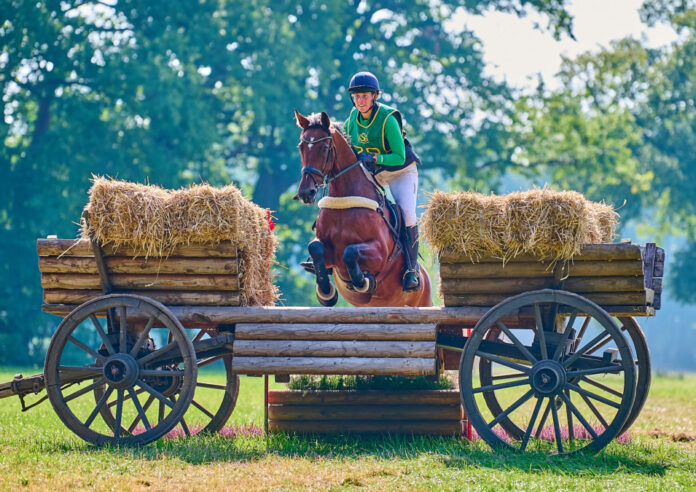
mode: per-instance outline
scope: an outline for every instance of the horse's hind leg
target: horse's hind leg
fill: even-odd
[[[361,244],[353,244],[348,246],[344,249],[343,260],[346,266],[354,288],[358,293],[372,293],[376,288],[376,282],[375,278],[371,273],[362,271],[358,263],[358,259],[361,252]]]
[[[326,267],[324,253],[324,246],[317,238],[308,244],[309,253],[313,260],[316,276],[316,281],[317,285],[316,292],[319,302],[323,305],[329,307],[335,305],[338,299],[338,294],[334,286],[331,284],[328,271]]]

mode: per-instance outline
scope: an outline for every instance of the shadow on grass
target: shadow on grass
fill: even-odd
[[[655,449],[638,443],[624,444],[613,443],[598,454],[593,455],[588,453],[569,456],[552,456],[535,453],[519,453],[503,450],[495,452],[482,442],[470,442],[447,437],[413,436],[365,436],[357,435],[343,436],[275,434],[268,437],[246,437],[231,439],[219,436],[184,438],[158,441],[140,448],[83,448],[78,452],[115,454],[137,459],[158,460],[166,457],[192,464],[249,461],[260,459],[270,454],[282,457],[312,459],[352,459],[364,457],[409,460],[427,456],[431,457],[446,467],[459,469],[486,468],[504,470],[516,469],[531,473],[559,473],[567,475],[610,475],[618,472],[626,474],[664,475],[669,467],[665,465],[664,454],[658,459],[655,455]]]

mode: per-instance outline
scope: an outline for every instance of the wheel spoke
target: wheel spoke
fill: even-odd
[[[493,376],[490,377],[491,380],[495,380],[510,379],[524,377],[528,377],[528,375],[523,373],[508,373],[510,374],[505,374],[501,375]]]
[[[107,405],[109,408],[113,407],[116,403],[116,401],[112,401]],[[136,395],[139,394],[143,393],[145,390],[141,388],[141,389],[136,390]],[[130,395],[125,395],[124,397],[124,401],[126,401],[130,399],[131,398]]]
[[[126,317],[126,306],[120,306],[120,319],[119,342],[119,353],[125,353],[127,348],[126,343],[126,332],[127,328]]]
[[[214,356],[204,360],[198,363],[198,368],[201,368],[216,362],[224,357],[223,355],[218,355],[220,356]]]
[[[114,437],[120,437],[121,433],[121,424],[123,412],[123,405],[124,391],[121,389],[117,389],[117,401],[115,421],[114,427],[113,432],[114,430]]]
[[[529,384],[529,380],[521,380],[519,381],[515,381],[504,383],[484,386],[473,389],[473,393],[485,392],[494,391],[502,389],[520,386],[527,384]]]
[[[142,388],[159,400],[168,406],[172,407],[175,405],[169,401],[164,395],[153,388],[143,381],[139,379],[136,384],[138,384]]]
[[[539,425],[535,434],[535,438],[539,438],[540,436],[546,421],[550,412],[550,408],[553,403],[552,398],[549,398],[549,402],[548,402],[541,419]]]
[[[504,411],[497,415],[495,419],[488,424],[488,427],[492,429],[496,425],[507,416],[518,408],[528,400],[533,394],[533,390],[530,389],[528,392],[523,395]]]
[[[566,413],[568,428],[568,436],[571,444],[574,440],[574,429],[573,425],[572,412],[569,404],[566,404]],[[565,390],[563,391],[567,391],[566,396],[570,403],[569,391]]]
[[[66,338],[75,345],[87,353],[92,357],[98,361],[103,361],[104,357],[80,341],[75,338],[71,335]]]
[[[158,423],[160,423],[164,418],[165,404],[161,401],[159,401],[158,416]]]
[[[597,418],[602,425],[603,425],[605,429],[608,428],[608,424],[596,407],[589,398],[582,394],[580,395],[584,401]]]
[[[194,400],[192,400],[191,403],[192,404],[202,412],[206,414],[210,419],[213,419],[215,415],[200,404]]]
[[[530,368],[526,366],[519,364],[483,351],[476,351],[476,355],[480,357],[500,364],[510,368],[515,369],[526,374],[529,374]]]
[[[113,387],[109,387],[98,401],[95,407],[92,412],[84,423],[85,427],[88,428],[90,427],[93,421],[99,413],[101,409],[104,405],[112,393],[114,389]]]
[[[68,396],[63,398],[64,402],[66,403],[93,390],[99,386],[103,386],[106,382],[106,378],[102,378]]]
[[[548,353],[546,343],[544,330],[543,325],[543,320],[541,314],[540,307],[538,303],[534,304],[536,327],[537,337],[539,341],[542,359],[548,359]]]
[[[135,358],[140,348],[144,343],[147,338],[156,318],[154,316],[150,316],[145,327],[140,334],[135,344],[131,350],[130,355]]]
[[[583,337],[592,318],[588,315],[589,316],[586,316],[575,340],[576,347],[580,344]]]
[[[591,392],[574,384],[568,383],[567,386],[571,389],[590,398],[592,398],[616,409],[620,408],[620,403],[618,403]]]
[[[543,403],[543,398],[538,398],[534,409],[528,425],[522,440],[520,450],[523,451],[525,450],[532,432],[538,414]]]
[[[623,393],[608,386],[591,379],[587,377],[583,377],[582,380],[603,390],[611,394],[620,398],[623,398]]]
[[[180,423],[184,432],[187,437],[191,437],[192,434],[191,433],[189,427],[186,422],[184,418],[182,418]]]
[[[604,330],[598,335],[585,345],[579,350],[573,354],[568,359],[563,362],[564,366],[567,368],[580,357],[587,352],[587,350],[595,344],[604,337],[607,332],[608,331]]]
[[[101,339],[109,354],[112,355],[116,353],[111,342],[106,334],[103,330],[101,324],[94,314],[90,314],[90,318],[95,328]]]
[[[155,397],[151,395],[149,395],[144,406],[143,407],[143,413],[146,413],[149,408],[154,401]],[[135,428],[139,422],[140,420],[140,415],[138,415],[131,424],[128,429],[128,433],[132,433]],[[140,390],[138,391],[142,391],[144,390]]]
[[[205,388],[211,389],[215,389],[225,391],[227,390],[227,386],[219,384],[210,383],[202,382],[197,382],[195,386]]]
[[[145,411],[141,405],[136,393],[133,388],[129,388],[128,391],[135,406],[139,416],[148,431],[151,430],[151,426],[146,416]]]
[[[192,341],[192,343],[194,343],[201,340],[206,333],[206,331],[202,329],[195,335],[195,336]]]
[[[573,404],[568,396],[566,396],[564,392],[560,392],[560,396],[582,424],[594,439],[597,439],[598,435],[592,427],[586,420],[579,411],[574,404]]]
[[[535,363],[538,361],[531,353],[526,346],[523,345],[510,329],[506,326],[500,321],[497,321],[496,324],[508,337],[518,349],[530,362]]]
[[[569,318],[561,340],[557,346],[554,355],[552,359],[558,361],[565,350],[565,346],[573,327],[578,312],[577,309],[573,309]]]
[[[555,402],[551,399],[552,402],[551,409],[555,438],[556,442],[558,451],[561,455],[564,452],[562,442],[562,438],[561,434],[559,418],[558,413]]]
[[[158,357],[171,350],[177,346],[177,341],[172,341],[174,342],[169,343],[162,348],[148,354],[138,360],[139,365],[142,366],[148,362]]]
[[[609,366],[606,366],[595,368],[579,370],[572,371],[568,371],[567,374],[568,380],[576,377],[581,377],[598,374],[617,373],[623,371],[623,366],[619,365],[613,365]]]
[[[612,338],[609,334],[607,337],[587,351],[588,354],[592,354],[594,353],[609,342],[610,342]]]

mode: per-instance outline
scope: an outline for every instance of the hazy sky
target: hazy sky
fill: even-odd
[[[530,86],[530,75],[536,80],[535,74],[541,73],[547,84],[554,88],[553,76],[559,67],[562,54],[571,57],[589,50],[596,51],[602,46],[608,46],[610,40],[617,39],[630,35],[637,37],[645,36],[650,46],[664,45],[676,39],[676,33],[668,26],[649,28],[640,21],[638,12],[643,0],[576,0],[569,3],[569,10],[574,16],[574,32],[576,41],[566,37],[556,42],[551,35],[533,28],[534,20],[545,26],[545,20],[539,16],[529,16],[522,20],[511,14],[489,13],[484,16],[460,15],[453,19],[453,23],[467,26],[474,31],[483,42],[485,58],[489,65],[488,72],[498,77],[505,78],[513,85]]]

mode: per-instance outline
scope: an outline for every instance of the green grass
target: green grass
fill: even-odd
[[[596,456],[551,457],[531,454],[494,453],[483,443],[444,438],[386,436],[377,438],[346,436],[325,437],[280,435],[231,439],[219,437],[162,440],[139,449],[95,448],[83,442],[63,426],[48,403],[22,414],[17,398],[0,400],[0,489],[188,490],[343,489],[470,489],[499,490],[564,489],[593,490],[606,489],[633,490],[696,489],[696,441],[678,441],[696,437],[696,376],[661,376],[654,377],[652,391],[643,413],[632,429],[632,444],[613,443]],[[242,387],[238,403],[230,423],[240,425],[263,424],[263,378],[242,378]],[[0,370],[0,382],[9,381],[17,370]]]

